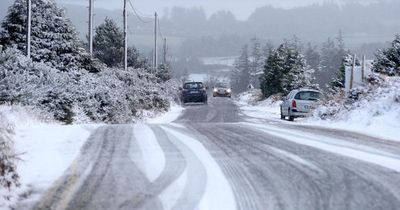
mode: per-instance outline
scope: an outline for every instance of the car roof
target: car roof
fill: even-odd
[[[320,91],[318,90],[306,88],[302,88],[297,90],[298,92],[303,91],[317,92],[320,93]]]
[[[193,83],[199,84],[203,84],[203,82],[199,82],[189,81],[184,83],[185,84],[195,84]]]

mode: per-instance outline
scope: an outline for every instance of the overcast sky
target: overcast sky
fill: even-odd
[[[162,14],[165,8],[171,8],[175,6],[187,7],[191,7],[195,6],[199,7],[203,7],[206,11],[208,15],[216,11],[221,10],[227,10],[231,11],[236,15],[238,19],[246,19],[255,9],[259,7],[268,5],[272,5],[276,7],[289,8],[300,6],[308,5],[314,3],[321,3],[325,1],[336,2],[343,1],[347,0],[131,0],[136,8],[140,11],[146,14],[152,14],[155,10]],[[114,9],[121,8],[123,4],[123,0],[95,0],[95,6],[103,8]],[[57,0],[60,2],[66,3],[87,4],[88,0]]]

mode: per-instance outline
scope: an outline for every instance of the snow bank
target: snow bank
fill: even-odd
[[[387,77],[378,85],[372,85],[354,90],[353,93],[352,98],[345,101],[332,102],[316,110],[313,118],[306,122],[306,123],[326,126],[348,130],[356,131],[378,137],[396,140],[400,141],[400,136],[397,129],[400,128],[400,77]]]
[[[266,119],[280,119],[280,107],[281,101],[278,96],[272,96],[268,99],[262,100],[262,95],[261,90],[255,89],[238,95],[235,101],[236,103],[244,114],[250,117]]]
[[[0,187],[0,198],[6,193],[13,199],[9,200],[0,199],[0,209],[16,208],[16,202],[22,202],[17,205],[29,205],[37,200],[65,171],[77,156],[83,144],[89,136],[92,131],[98,126],[94,125],[80,125],[68,126],[57,124],[51,121],[44,115],[29,107],[1,105],[0,108],[0,141],[5,135],[11,144],[13,154],[18,154],[18,161],[15,161],[16,171],[19,177],[20,188],[13,187],[8,193],[3,187]],[[13,140],[10,138],[12,133]],[[2,154],[3,148],[0,152]]]
[[[36,201],[65,171],[79,154],[80,149],[90,134],[97,126],[91,125],[77,125],[69,126],[52,124],[44,124],[32,126],[22,126],[17,128],[15,143],[18,153],[21,154],[21,160],[18,164],[18,172],[21,178],[21,187],[18,193],[23,195],[21,205],[27,204],[28,205]]]

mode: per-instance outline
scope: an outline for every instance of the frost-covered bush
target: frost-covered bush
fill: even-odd
[[[84,70],[78,71],[61,71],[49,67],[43,63],[32,62],[15,49],[7,49],[4,53],[0,53],[0,104],[18,104],[35,107],[47,113],[51,113],[55,119],[68,124],[72,123],[76,115],[79,114],[79,118],[85,118],[84,115],[94,122],[119,123],[124,123],[131,122],[134,118],[141,117],[142,111],[146,110],[150,111],[155,110],[163,111],[169,108],[170,95],[178,93],[178,87],[177,83],[168,82],[164,84],[155,74],[144,69],[130,69],[126,71],[122,69],[114,68],[106,68],[98,73],[90,73]]]
[[[352,90],[346,96],[344,93],[329,97],[314,113],[314,118],[321,119],[343,120],[356,119],[360,119],[358,123],[371,124],[376,118],[384,121],[388,119],[397,121],[400,116],[400,77],[384,77],[377,75],[373,75],[367,78],[367,81],[371,81],[367,85],[356,88]]]
[[[19,177],[16,170],[16,155],[14,151],[12,137],[14,133],[14,128],[0,112],[0,209],[5,208],[4,203],[12,198],[12,190],[19,186]]]

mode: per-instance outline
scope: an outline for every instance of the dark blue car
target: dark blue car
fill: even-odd
[[[208,99],[207,98],[207,91],[203,83],[201,82],[186,82],[183,86],[182,91],[181,100],[184,106],[187,103],[202,103],[207,104]]]

